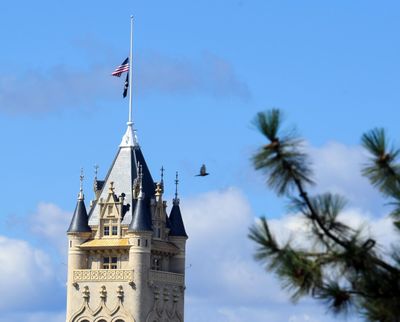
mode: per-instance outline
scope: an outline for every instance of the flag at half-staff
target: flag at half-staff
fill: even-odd
[[[111,75],[114,76],[119,77],[125,72],[127,72],[127,74],[124,85],[123,95],[124,99],[127,95],[128,90],[129,86],[129,58],[126,58],[121,65],[120,65],[113,71]]]
[[[122,73],[130,71],[129,70],[129,58],[126,58],[121,65],[120,65],[112,72],[112,76],[120,77]]]
[[[123,97],[125,98],[127,95],[128,90],[129,86],[129,71],[126,76],[125,82],[124,84]]]

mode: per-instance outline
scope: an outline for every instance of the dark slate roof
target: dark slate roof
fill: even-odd
[[[171,229],[171,225],[170,220],[167,214],[166,214],[165,218],[166,216],[166,228],[167,228]]]
[[[155,190],[156,186],[150,172],[143,155],[141,150],[139,146],[135,146],[131,148],[132,159],[135,161],[132,164],[132,185],[134,180],[134,179],[138,178],[137,166],[138,162],[142,167],[142,189],[144,193],[144,199],[149,206],[150,204],[150,199],[155,196]]]
[[[150,205],[150,200],[155,196],[155,184],[152,177],[142,152],[139,146],[133,146],[129,147],[120,147],[114,160],[107,174],[100,194],[100,198],[107,198],[107,190],[111,181],[113,181],[117,195],[125,192],[125,202],[131,206],[128,208],[121,224],[129,224],[132,220],[132,214],[136,206],[137,201],[133,199],[132,192],[134,180],[138,177],[137,163],[139,162],[142,167],[142,187],[144,194],[144,202],[149,209]],[[99,216],[99,206],[96,201],[89,213],[90,223],[92,225],[98,224]],[[151,216],[147,219],[151,222]]]
[[[179,236],[188,237],[186,233],[181,213],[179,205],[179,200],[175,199],[173,202],[173,205],[169,218],[171,230],[169,235],[172,236]]]
[[[67,231],[68,233],[73,232],[91,232],[91,228],[88,224],[88,217],[85,205],[84,200],[83,198],[79,198],[69,227]]]
[[[94,182],[94,190],[97,191],[102,190],[105,182],[104,180],[97,180],[97,178]]]
[[[152,231],[151,222],[151,214],[149,206],[146,201],[146,200],[143,195],[143,192],[140,192],[138,200],[136,201],[135,208],[133,213],[132,220],[128,228],[128,231],[134,232],[141,231]]]

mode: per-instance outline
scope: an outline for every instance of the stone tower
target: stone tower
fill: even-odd
[[[94,182],[94,198],[87,213],[83,192],[81,187],[76,206],[68,231],[68,265],[66,322],[184,322],[185,262],[185,246],[187,238],[179,205],[179,200],[176,192],[171,211],[167,215],[167,204],[163,199],[164,187],[163,178],[159,183],[154,182],[134,133],[131,122],[128,122],[128,127],[112,164],[104,180],[98,180],[97,175]]]

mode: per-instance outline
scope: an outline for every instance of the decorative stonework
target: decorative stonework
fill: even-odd
[[[184,285],[184,275],[182,274],[167,272],[162,271],[150,270],[149,275],[149,281],[152,282],[158,282],[177,285],[182,286]]]
[[[104,269],[96,270],[85,269],[81,270],[73,270],[73,282],[79,282],[102,281],[114,281],[129,282],[133,282],[134,275],[132,270],[114,269]]]
[[[154,300],[153,308],[146,317],[146,322],[161,321],[179,322],[183,322],[183,318],[177,307],[179,301],[183,296],[183,288],[174,286],[167,287],[159,285],[152,285]]]
[[[90,292],[89,287],[85,285],[82,292],[83,301],[81,306],[72,316],[70,320],[67,320],[67,322],[96,321],[102,320],[111,321],[116,321],[121,320],[127,322],[136,322],[134,318],[128,310],[124,307],[123,302],[124,292],[123,288],[120,284],[116,290],[118,298],[118,302],[116,306],[112,309],[108,307],[105,300],[107,295],[107,291],[104,285],[101,286],[99,294],[100,299],[100,303],[97,308],[93,309],[89,306],[89,300]]]
[[[100,294],[100,299],[103,301],[105,301],[107,296],[107,291],[105,286],[103,285],[102,285],[99,292]]]

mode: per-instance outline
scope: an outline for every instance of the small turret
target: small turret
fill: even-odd
[[[82,185],[83,179],[83,173],[81,170],[80,181],[80,192],[79,192],[77,204],[69,227],[67,231],[67,233],[78,233],[91,232],[91,228],[88,224],[88,217],[84,201],[84,197]]]
[[[76,290],[77,285],[75,284],[73,276],[75,270],[83,269],[87,269],[88,257],[84,250],[80,249],[80,246],[91,237],[92,231],[88,223],[88,217],[84,201],[84,197],[82,185],[84,176],[83,175],[83,171],[81,168],[80,181],[80,190],[76,207],[69,227],[67,231],[68,241],[68,272],[67,283],[68,287],[67,298],[67,311],[69,315],[73,306],[73,295]]]
[[[175,236],[188,237],[186,233],[181,213],[179,205],[179,201],[177,189],[178,183],[178,171],[176,174],[176,178],[175,182],[176,186],[175,197],[173,200],[173,206],[171,210],[170,217],[169,215],[170,236]]]
[[[145,194],[142,188],[142,168],[139,164],[139,175],[138,179],[139,187],[139,192],[136,203],[131,222],[128,228],[128,232],[148,231],[152,231],[151,222],[151,213],[148,205],[145,201]]]

